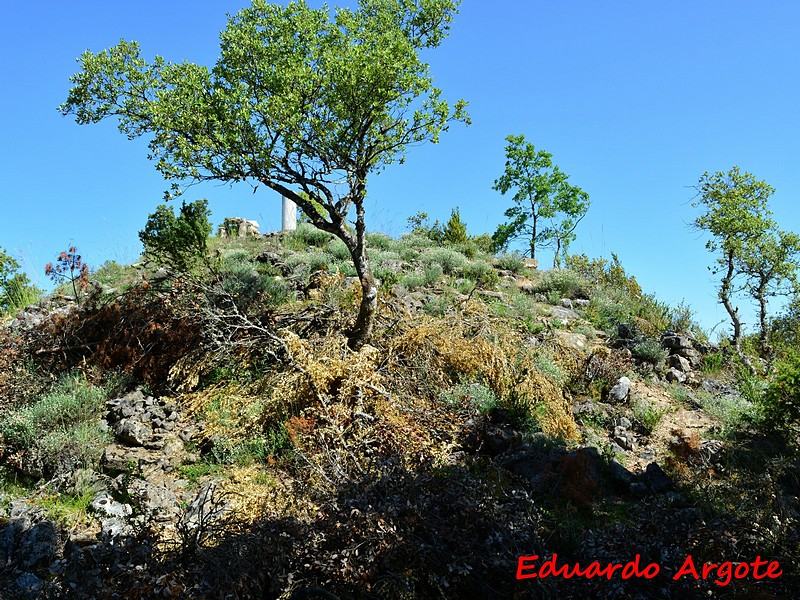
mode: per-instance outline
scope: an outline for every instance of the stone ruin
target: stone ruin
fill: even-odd
[[[224,239],[242,237],[247,237],[253,235],[260,235],[259,226],[258,222],[254,220],[250,220],[239,217],[230,217],[224,219],[223,223],[219,226],[218,232],[218,236]]]

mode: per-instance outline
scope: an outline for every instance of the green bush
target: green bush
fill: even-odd
[[[502,254],[497,256],[494,261],[494,265],[499,269],[510,271],[521,275],[525,269],[525,265],[523,257],[517,253],[512,253],[510,254]]]
[[[473,411],[477,411],[482,414],[488,414],[497,406],[498,400],[495,394],[491,389],[480,383],[459,383],[449,390],[442,392],[439,399],[441,403],[458,412],[464,412],[469,413]]]
[[[666,411],[655,404],[641,400],[633,404],[632,408],[634,417],[645,429],[646,434],[650,435],[655,429],[662,418]]]
[[[467,260],[465,256],[455,250],[448,248],[432,248],[424,252],[420,258],[424,266],[429,267],[433,265],[439,265],[445,274],[452,275],[467,264]]]
[[[298,250],[303,250],[309,247],[324,248],[330,241],[334,239],[333,235],[319,229],[310,223],[301,222],[297,224],[296,230],[284,238],[284,246],[289,249]]]
[[[102,387],[90,385],[77,375],[69,375],[61,379],[51,390],[34,403],[5,414],[0,422],[0,432],[4,444],[16,450],[28,452],[29,457],[25,464],[41,470],[41,474],[47,476],[58,472],[59,466],[71,463],[83,466],[91,466],[97,463],[109,436],[98,428],[99,420],[105,408],[106,390]]]
[[[34,303],[41,297],[42,291],[31,284],[27,276],[19,272],[20,264],[0,247],[0,313],[15,314],[27,306]]]
[[[795,360],[779,365],[777,375],[773,381],[769,384],[764,393],[761,401],[761,405],[768,422],[776,426],[789,427],[800,425],[800,361],[796,357]]]
[[[534,285],[534,292],[548,294],[551,292],[557,292],[561,298],[577,298],[586,295],[588,285],[585,279],[578,274],[570,270],[564,269],[555,269],[543,273],[541,279]]]
[[[495,287],[499,282],[499,277],[494,269],[488,263],[481,261],[474,261],[464,265],[459,270],[459,274],[463,277],[475,281],[480,285],[486,287]]]
[[[139,237],[144,246],[145,255],[159,264],[172,268],[180,272],[186,272],[207,256],[207,240],[211,233],[210,213],[206,199],[195,201],[189,204],[182,203],[178,216],[165,205],[159,205],[154,213],[149,216],[144,229],[139,232]]]
[[[647,339],[634,345],[631,352],[634,357],[647,362],[657,365],[665,361],[669,353],[661,344],[660,341],[653,339]]]
[[[452,209],[450,218],[443,228],[443,242],[450,244],[463,244],[467,242],[468,237],[466,225],[462,220],[460,216],[460,209],[457,207]]]

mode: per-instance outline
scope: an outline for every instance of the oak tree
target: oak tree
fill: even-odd
[[[693,206],[702,208],[703,212],[694,222],[696,227],[711,234],[706,246],[709,251],[717,254],[716,264],[710,269],[716,274],[721,274],[718,296],[729,315],[733,326],[732,343],[735,349],[739,351],[742,332],[742,325],[738,307],[734,306],[734,296],[746,283],[739,281],[749,272],[753,276],[760,267],[766,265],[762,258],[752,255],[758,245],[765,239],[765,233],[774,229],[775,225],[767,205],[769,197],[774,193],[774,189],[764,181],[757,180],[751,173],[743,173],[735,166],[727,172],[703,173],[696,187],[697,193]]]
[[[527,241],[531,258],[535,258],[536,247],[556,246],[554,263],[558,262],[560,255],[566,255],[568,246],[575,238],[574,229],[589,209],[589,198],[587,192],[568,183],[568,176],[553,164],[551,153],[536,149],[533,144],[525,141],[524,135],[511,135],[507,137],[505,172],[495,182],[493,188],[503,194],[513,191],[513,206],[504,213],[510,220],[500,225],[492,236],[497,249],[505,249],[512,240],[521,239]]]
[[[348,248],[361,283],[362,295],[358,317],[350,334],[350,347],[358,348],[369,338],[377,306],[377,286],[371,271],[365,243],[365,204],[368,176],[397,161],[402,163],[407,147],[426,142],[436,142],[452,121],[468,121],[463,100],[450,106],[433,83],[429,65],[422,60],[419,52],[441,45],[461,0],[359,0],[357,9],[311,9],[301,0],[284,6],[253,0],[252,6],[231,17],[220,37],[220,57],[212,68],[185,62],[174,64],[157,57],[151,63],[141,57],[138,44],[123,40],[116,46],[100,53],[85,52],[80,58],[81,70],[70,79],[74,85],[60,110],[85,125],[116,116],[120,131],[130,138],[149,136],[150,155],[165,178],[179,182],[216,181],[230,183],[245,181],[271,189],[294,201],[317,227],[340,238]],[[172,184],[173,194],[181,191],[178,183]]]

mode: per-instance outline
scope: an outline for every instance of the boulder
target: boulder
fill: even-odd
[[[673,335],[664,335],[661,340],[662,346],[674,352],[683,349],[689,349],[694,347],[690,338],[684,335],[679,335],[675,334]]]
[[[688,360],[682,356],[676,354],[670,356],[668,360],[669,366],[674,368],[684,373],[691,371],[691,366],[689,360]]]
[[[153,433],[151,427],[147,424],[134,418],[124,418],[115,426],[115,433],[118,440],[124,444],[131,446],[144,446],[152,437]]]
[[[668,382],[673,383],[683,383],[687,380],[687,375],[681,371],[671,366],[666,373],[666,378]]]
[[[616,382],[609,392],[609,401],[616,402],[621,402],[628,398],[631,386],[631,382],[628,377],[622,376]]]

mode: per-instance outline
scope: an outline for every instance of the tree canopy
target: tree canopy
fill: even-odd
[[[528,241],[530,257],[534,258],[537,247],[555,246],[555,264],[575,238],[574,229],[587,212],[589,205],[589,195],[579,188],[568,183],[568,176],[552,163],[552,155],[542,150],[537,151],[533,144],[525,141],[524,135],[511,135],[507,137],[505,172],[495,181],[493,189],[504,195],[510,191],[514,191],[514,205],[503,213],[511,220],[499,226],[493,236],[496,248],[506,248],[512,240],[521,239]]]
[[[732,343],[738,349],[742,332],[742,323],[732,297],[739,291],[747,291],[758,304],[760,329],[760,339],[763,352],[768,353],[768,333],[767,306],[768,298],[783,293],[789,293],[796,286],[796,274],[800,252],[800,237],[793,233],[779,230],[768,207],[768,200],[776,190],[768,184],[735,166],[727,172],[704,173],[696,187],[698,194],[693,206],[703,208],[703,213],[695,219],[695,227],[712,234],[705,247],[717,254],[716,264],[711,271],[722,275],[718,295],[731,319],[733,327]]]
[[[98,53],[86,52],[80,58],[81,70],[70,79],[74,85],[60,110],[81,124],[94,123],[108,117],[117,117],[120,131],[130,138],[149,135],[150,157],[166,179],[175,180],[167,197],[181,193],[181,184],[209,180],[231,183],[246,181],[269,188],[294,201],[314,225],[339,237],[347,245],[362,283],[362,300],[358,318],[351,334],[351,345],[358,346],[368,338],[377,302],[377,290],[366,252],[364,203],[367,192],[367,176],[404,157],[407,147],[426,142],[436,142],[452,121],[468,121],[464,100],[450,106],[434,85],[428,64],[420,59],[419,51],[437,47],[446,36],[461,0],[359,0],[358,9],[310,9],[304,1],[291,2],[285,7],[257,0],[231,18],[221,36],[221,55],[213,69],[187,62],[173,64],[158,56],[150,63],[141,57],[138,43],[122,40],[117,46]],[[345,221],[354,218],[354,231]]]

